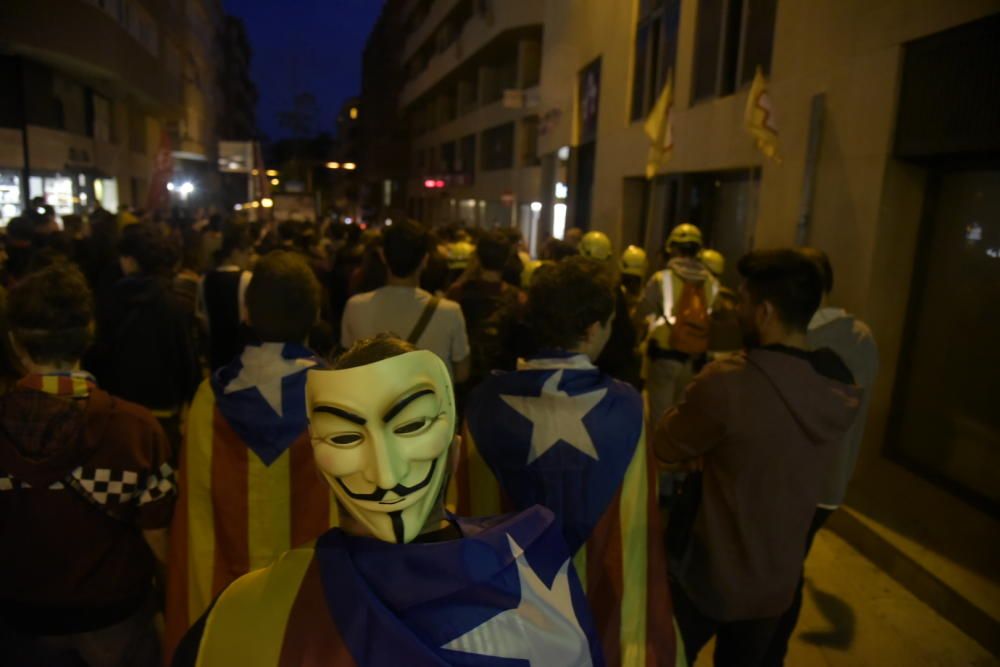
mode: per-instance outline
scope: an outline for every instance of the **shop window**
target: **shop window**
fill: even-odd
[[[1000,338],[1000,262],[1000,168],[941,172],[930,177],[922,245],[915,269],[905,341],[898,367],[889,450],[890,456],[983,507],[995,516],[1000,514],[1000,416],[996,406],[1000,390],[1000,349],[995,342]]]
[[[694,101],[729,95],[752,80],[758,65],[767,73],[770,71],[777,0],[699,0],[695,44],[694,77],[692,95]]]
[[[482,134],[482,170],[491,170],[508,169],[513,166],[514,142],[515,128],[513,122],[486,130]]]
[[[632,87],[631,119],[635,121],[648,115],[665,84],[668,72],[675,67],[676,60],[680,11],[680,0],[644,0],[640,7],[640,16],[637,25],[634,52],[634,65]]]

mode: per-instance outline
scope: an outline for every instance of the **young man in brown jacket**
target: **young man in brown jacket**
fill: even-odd
[[[652,440],[657,457],[665,464],[701,471],[701,491],[690,534],[672,566],[675,612],[690,662],[713,635],[717,635],[715,665],[760,665],[779,619],[791,604],[801,572],[806,540],[828,467],[856,415],[860,395],[846,366],[830,349],[808,350],[806,329],[821,300],[822,284],[816,265],[794,250],[752,251],[739,262],[742,279],[740,315],[748,352],[709,365],[690,385],[683,401],[660,418]]]

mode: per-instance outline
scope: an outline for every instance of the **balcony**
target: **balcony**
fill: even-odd
[[[539,26],[543,23],[543,3],[520,0],[507,0],[492,3],[492,13],[486,16],[475,14],[465,25],[453,44],[430,59],[424,70],[405,84],[400,95],[400,106],[406,108],[452,72],[460,65],[488,45],[498,36],[509,31]],[[432,14],[436,14],[439,5],[451,5],[451,2],[439,2],[432,9]]]

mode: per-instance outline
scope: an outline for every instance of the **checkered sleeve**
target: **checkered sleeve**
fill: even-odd
[[[138,492],[133,501],[138,513],[137,522],[143,529],[155,529],[168,527],[177,493],[175,470],[171,463],[171,449],[167,438],[159,424],[156,424],[150,435],[150,455],[149,466],[140,477]]]

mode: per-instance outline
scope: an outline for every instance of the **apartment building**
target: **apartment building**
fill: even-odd
[[[436,225],[456,221],[485,226],[520,224],[529,233],[533,210],[541,207],[541,169],[536,148],[539,129],[538,105],[543,35],[544,3],[531,0],[412,0],[401,7],[405,41],[400,55],[406,81],[398,97],[412,139],[407,209],[411,216]]]
[[[993,564],[1000,555],[1000,412],[996,411],[1000,288],[1000,10],[994,0],[936,0],[918,3],[883,0],[545,0],[538,140],[542,187],[539,234],[559,236],[567,225],[606,231],[619,248],[634,242],[658,257],[668,230],[681,221],[695,222],[729,261],[726,280],[735,283],[735,260],[748,249],[806,242],[828,251],[837,273],[833,301],[864,318],[873,328],[883,359],[860,459],[847,504],[834,520],[872,555],[885,543],[895,549],[881,564],[891,571],[923,572],[907,581],[930,602],[987,645],[997,646],[1000,587]],[[779,132],[779,162],[763,159],[743,125],[749,85],[758,65],[766,73]],[[651,182],[644,177],[649,142],[641,127],[670,73],[674,73],[673,155]]]
[[[82,213],[99,200],[111,211],[121,206],[144,207],[154,162],[164,131],[171,139],[176,177],[194,185],[194,192],[184,192],[189,206],[208,199],[217,186],[215,109],[218,102],[216,70],[216,29],[222,13],[220,0],[8,0],[0,5],[0,80],[6,88],[0,99],[0,225],[19,213],[27,197],[43,196],[61,214]]]

